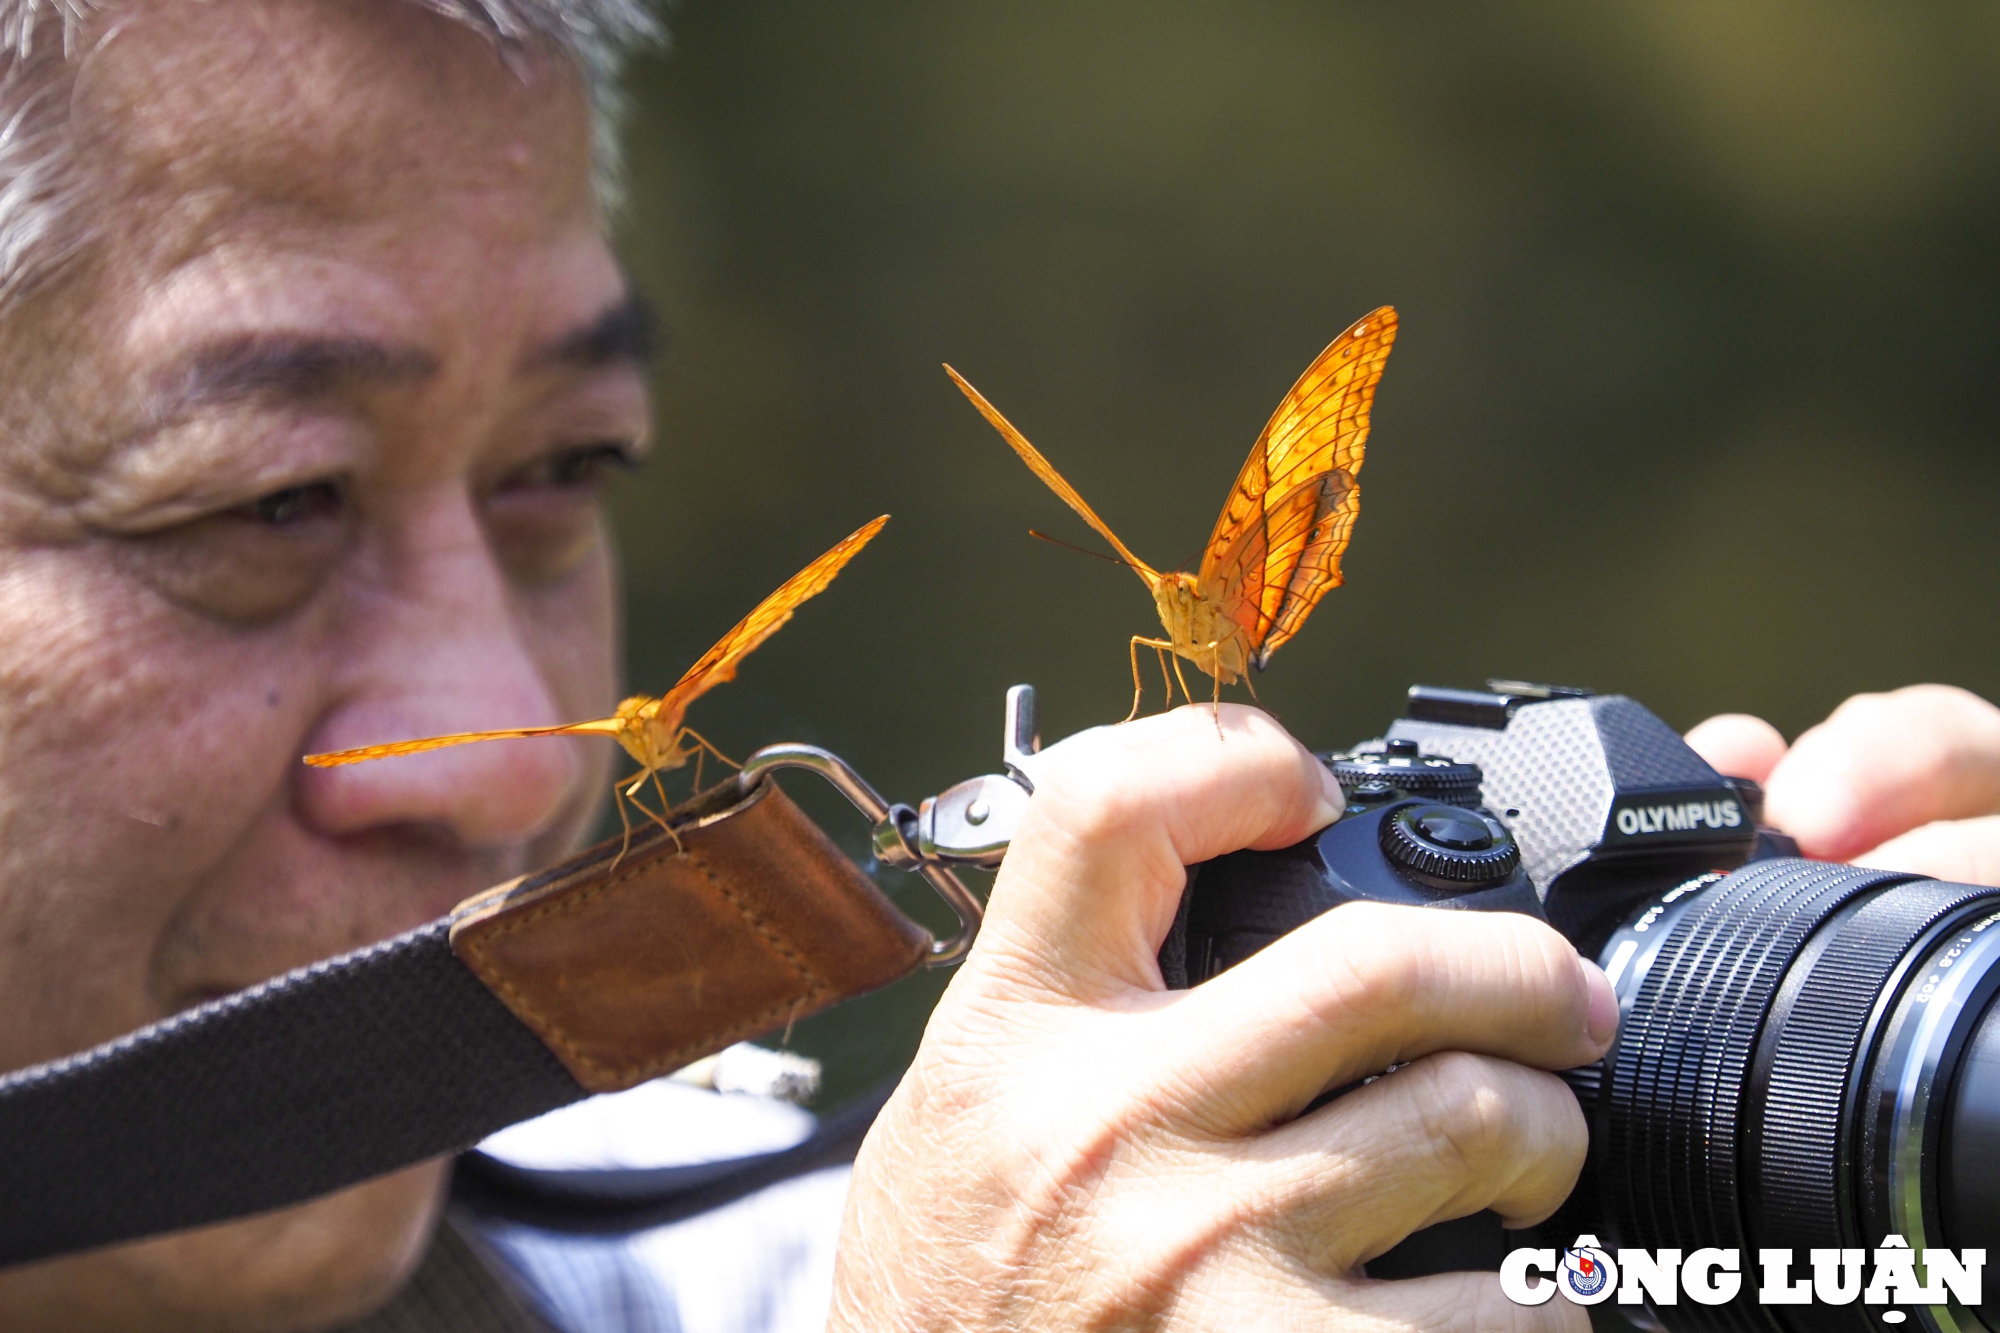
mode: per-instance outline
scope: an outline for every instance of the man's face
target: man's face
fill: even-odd
[[[593,480],[606,463],[640,448],[647,425],[639,329],[591,199],[586,101],[570,71],[555,60],[505,59],[474,33],[391,0],[122,0],[78,76],[71,115],[102,233],[71,276],[0,326],[0,859],[0,1065],[15,1067],[81,1049],[199,1002],[435,918],[464,896],[551,858],[583,830],[609,777],[610,747],[579,740],[508,741],[325,771],[302,767],[301,754],[448,731],[546,724],[603,714],[615,697],[613,576]],[[0,1274],[0,1307],[63,1327],[145,1325],[129,1309],[205,1327],[311,1326],[381,1297],[421,1250],[440,1174],[423,1167],[318,1204],[187,1236]]]

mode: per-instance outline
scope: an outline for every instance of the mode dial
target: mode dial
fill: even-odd
[[[1519,849],[1503,824],[1483,812],[1452,805],[1429,803],[1403,807],[1384,819],[1380,826],[1382,851],[1397,867],[1450,886],[1481,887],[1505,881],[1519,865]]]
[[[1369,783],[1385,783],[1411,794],[1469,808],[1477,808],[1481,803],[1480,787],[1483,775],[1478,765],[1457,762],[1444,756],[1422,754],[1416,741],[1394,738],[1382,744],[1328,756],[1326,760],[1346,794],[1353,799],[1357,788]]]

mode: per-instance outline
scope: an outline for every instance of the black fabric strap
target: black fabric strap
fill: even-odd
[[[0,1077],[0,1264],[15,1263],[238,1216],[300,1201],[430,1158],[455,1152],[504,1127],[587,1095],[540,1042],[453,956],[444,919],[402,936],[287,974],[78,1055]]]
[[[476,1151],[460,1157],[452,1187],[452,1204],[474,1216],[572,1234],[619,1234],[661,1226],[707,1212],[794,1177],[851,1160],[897,1082],[892,1079],[826,1117],[807,1138],[790,1148],[724,1160],[669,1167],[636,1169],[540,1170],[516,1166]]]

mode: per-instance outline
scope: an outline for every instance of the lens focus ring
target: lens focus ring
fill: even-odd
[[[1597,1154],[1608,1221],[1619,1244],[1658,1248],[1743,1245],[1739,1150],[1744,1082],[1770,1002],[1808,936],[1848,900],[1908,877],[1804,861],[1782,860],[1748,866],[1709,890],[1664,945],[1641,986],[1606,1068],[1598,1115],[1603,1147]],[[1741,1300],[1725,1306],[1677,1306],[1676,1319],[1686,1327],[1761,1330],[1769,1326],[1755,1306]]]
[[[1829,927],[1834,935],[1812,961],[1792,1001],[1773,1012],[1768,1079],[1760,1079],[1764,1111],[1757,1156],[1757,1187],[1748,1193],[1759,1244],[1805,1252],[1814,1247],[1867,1246],[1881,1239],[1857,1234],[1849,1182],[1842,1181],[1842,1127],[1854,1124],[1859,1075],[1857,1055],[1908,965],[1917,956],[1911,945],[1969,903],[1993,897],[1992,889],[1923,881],[1880,896]]]

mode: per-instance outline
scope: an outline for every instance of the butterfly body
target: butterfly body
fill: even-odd
[[[667,698],[638,695],[621,701],[610,720],[619,725],[611,734],[634,761],[647,771],[669,771],[682,767],[696,751],[682,748],[684,707],[667,710]]]
[[[1230,685],[1245,677],[1253,653],[1242,627],[1230,617],[1226,605],[1205,593],[1196,576],[1177,570],[1159,575],[1152,583],[1152,596],[1173,652],[1216,679],[1219,685]]]
[[[1165,673],[1168,651],[1213,677],[1217,690],[1246,678],[1250,665],[1262,669],[1276,650],[1294,636],[1322,596],[1342,582],[1340,564],[1358,514],[1360,491],[1356,477],[1363,460],[1374,391],[1399,326],[1395,310],[1383,306],[1353,324],[1321,352],[1280,403],[1239,473],[1195,573],[1157,570],[1128,549],[1081,496],[999,411],[949,366],[945,368],[964,394],[1039,478],[1098,532],[1149,587],[1166,638],[1131,638],[1135,717],[1140,700],[1138,648],[1156,649]]]

